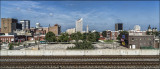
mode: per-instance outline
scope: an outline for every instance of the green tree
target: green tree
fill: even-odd
[[[79,40],[83,40],[83,35],[79,32],[71,34],[71,39],[74,40],[78,41]]]
[[[122,37],[122,35],[126,35],[129,34],[128,31],[120,31],[120,33],[117,38],[119,41]]]
[[[94,36],[96,39],[96,41],[98,41],[100,37],[100,33],[98,32],[94,32]]]
[[[102,34],[103,37],[106,37],[106,31],[103,31]]]
[[[54,33],[52,32],[48,32],[45,37],[45,40],[48,42],[55,42],[56,41],[56,37]]]
[[[88,40],[86,41],[94,42],[98,41],[100,37],[99,32],[96,32],[92,33],[84,33],[83,36],[83,40]]]
[[[84,40],[83,42],[79,42],[75,43],[75,47],[69,47],[66,49],[79,49],[83,50],[90,49],[94,49],[94,47],[91,42]]]
[[[83,33],[82,37],[83,35],[83,40],[88,40],[88,37],[89,33]]]
[[[67,33],[61,33],[61,37],[60,35],[58,39],[60,42],[68,42],[69,40],[69,34]]]
[[[13,48],[14,48],[12,43],[9,43],[9,50],[13,50]]]
[[[157,31],[153,32],[152,31],[152,35],[158,36],[159,32]]]
[[[148,31],[147,30],[146,34],[149,35],[152,33]]]
[[[95,42],[96,42],[96,38],[95,33],[89,33],[88,37],[88,41]]]

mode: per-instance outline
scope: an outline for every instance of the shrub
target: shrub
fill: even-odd
[[[13,48],[14,48],[12,43],[10,43],[9,46],[9,50],[13,50]]]
[[[143,46],[139,48],[142,49],[156,49],[151,46]]]
[[[74,43],[75,45],[75,47],[70,47],[66,48],[71,50],[74,49],[79,49],[83,50],[90,49],[94,49],[94,47],[91,42],[87,41],[82,41],[84,42],[78,42]]]

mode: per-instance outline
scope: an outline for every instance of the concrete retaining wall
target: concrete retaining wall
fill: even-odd
[[[29,55],[36,55],[34,56],[39,55],[43,55],[45,56],[50,55],[54,56],[59,55],[65,56],[66,55],[159,55],[159,50],[143,50],[137,49],[133,50],[127,49],[99,49],[97,50],[1,50],[0,53],[1,56],[9,56],[18,55],[16,56],[21,55],[26,55],[24,56]]]

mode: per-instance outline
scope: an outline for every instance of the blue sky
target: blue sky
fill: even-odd
[[[122,22],[124,25],[124,30],[126,30],[133,29],[134,25],[139,25],[141,26],[141,30],[147,30],[148,24],[149,26],[150,23],[151,27],[155,27],[159,28],[159,2],[157,1],[2,1],[1,4],[1,18],[16,18],[19,20],[25,20],[23,19],[31,20],[31,27],[35,27],[35,23],[38,22],[42,24],[40,25],[46,27],[50,24],[51,26],[55,24],[57,24],[61,25],[62,31],[65,32],[67,28],[68,29],[71,28],[75,28],[75,21],[82,17],[84,21],[83,22],[83,29],[86,30],[87,23],[89,26],[89,30],[95,30],[99,31],[108,30],[114,30],[115,23],[120,22]]]

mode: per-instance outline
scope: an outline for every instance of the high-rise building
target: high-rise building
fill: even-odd
[[[18,21],[17,19],[9,18],[1,18],[1,33],[13,33],[14,30],[16,30],[16,25]]]
[[[22,25],[22,30],[30,29],[30,20],[20,20],[20,22]]]
[[[129,35],[128,39],[129,45],[128,43],[129,47],[128,48],[136,49],[140,49],[142,47],[147,47],[151,46],[154,47],[154,36],[152,35],[137,35],[139,36],[135,35]]]
[[[22,30],[22,24],[20,23],[16,23],[16,29]]]
[[[55,26],[49,27],[49,31],[53,32],[56,36],[59,35],[60,35],[61,31],[61,26],[57,24],[53,25]]]
[[[123,23],[116,23],[115,26],[115,31],[123,30]]]
[[[82,32],[83,30],[83,19],[82,18],[76,21],[76,32]]]

